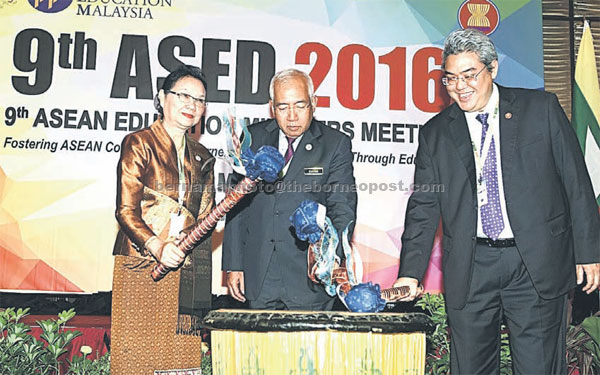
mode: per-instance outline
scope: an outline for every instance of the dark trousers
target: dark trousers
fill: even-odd
[[[284,275],[282,271],[278,257],[278,252],[275,250],[272,254],[263,284],[259,293],[255,300],[249,300],[249,305],[250,309],[272,310],[295,310],[318,311],[328,311],[332,309],[335,299],[331,298],[323,302],[312,304],[302,305],[294,303],[287,293],[285,288],[283,279]]]
[[[516,247],[494,248],[478,244],[476,248],[471,283],[467,302],[463,309],[447,309],[449,324],[451,331],[451,375],[466,374],[499,374],[500,348],[500,326],[504,318],[509,330],[510,345],[514,374],[566,374],[566,336],[567,295],[549,300],[542,299],[538,295]]]

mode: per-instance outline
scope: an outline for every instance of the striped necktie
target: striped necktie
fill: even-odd
[[[295,138],[287,137],[286,135],[286,137],[288,144],[287,150],[284,156],[284,158],[285,164],[289,164],[288,163],[291,159],[294,153],[293,142],[297,139]]]

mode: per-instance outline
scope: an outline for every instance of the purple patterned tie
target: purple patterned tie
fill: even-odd
[[[502,215],[498,182],[498,178],[496,158],[495,141],[492,137],[487,157],[485,160],[481,178],[486,185],[487,193],[487,204],[480,207],[480,212],[483,232],[491,239],[496,240],[505,227]],[[487,121],[489,114],[487,113],[477,114],[476,118],[482,125],[482,131],[480,153],[480,157],[482,151],[485,138],[489,125]]]
[[[287,137],[286,135],[286,138],[288,143],[288,147],[286,152],[284,156],[284,161],[286,165],[289,162],[293,155],[294,154],[293,143],[294,142],[296,138]]]

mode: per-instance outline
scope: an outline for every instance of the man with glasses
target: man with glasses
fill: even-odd
[[[270,83],[270,104],[274,119],[251,125],[249,129],[252,136],[252,148],[255,152],[261,145],[270,145],[279,149],[286,162],[281,179],[273,185],[264,185],[253,196],[245,198],[227,218],[223,247],[223,270],[227,271],[227,285],[232,296],[242,302],[249,301],[249,307],[255,309],[330,310],[334,302],[321,285],[314,284],[307,276],[307,243],[298,240],[291,226],[289,218],[302,201],[308,199],[326,206],[326,213],[339,233],[354,222],[357,202],[352,163],[351,141],[349,137],[313,119],[316,103],[312,81],[307,74],[295,69],[286,69],[275,74]],[[341,257],[343,251],[339,248],[337,252]]]
[[[579,283],[585,292],[592,293],[598,288],[600,273],[600,221],[591,183],[576,136],[555,95],[541,91],[503,87],[492,82],[498,72],[498,58],[494,45],[486,35],[473,29],[452,32],[445,40],[442,68],[446,74],[442,81],[454,103],[433,118],[420,130],[414,181],[416,185],[443,184],[445,191],[438,193],[425,189],[415,190],[408,202],[403,236],[399,277],[394,286],[410,286],[411,294],[402,300],[409,301],[417,297],[417,286],[426,271],[436,230],[441,217],[443,232],[443,271],[446,306],[451,334],[451,374],[482,374],[499,373],[500,326],[504,319],[510,332],[511,351],[515,372],[521,374],[566,374],[566,353],[565,342],[567,293]]]

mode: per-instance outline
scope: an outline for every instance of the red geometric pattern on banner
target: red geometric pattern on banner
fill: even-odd
[[[398,250],[399,251],[400,251],[402,246],[401,241],[401,237],[404,230],[403,226],[388,230],[387,233],[390,239],[394,244]]]
[[[64,244],[70,237],[72,243],[82,242],[76,231],[66,232],[77,225],[83,225],[88,217],[83,213],[85,205],[74,214],[69,207],[65,212],[58,209],[50,215],[42,213],[46,208],[90,185],[88,180],[75,181],[64,179],[56,179],[32,180],[25,178],[14,172],[18,177],[12,179],[0,165],[0,290],[31,290],[78,293],[85,291],[68,277],[80,274],[80,269],[70,268],[67,263],[81,254],[76,255],[64,250]],[[79,267],[89,267],[88,263],[82,263]],[[60,271],[60,264],[63,264],[63,272]],[[63,242],[55,242],[58,238]]]
[[[4,194],[4,190],[6,183],[6,175],[3,169],[0,166],[0,202],[2,199]]]
[[[47,290],[66,292],[83,292],[83,291],[43,261],[38,259],[30,260],[22,259],[9,251],[5,247],[0,247],[0,264],[10,264],[14,267],[9,270],[4,270],[0,274],[0,283],[5,289],[28,290],[38,290],[42,291]]]
[[[391,287],[397,278],[398,266],[396,265],[389,266],[385,268],[381,268],[384,264],[379,263],[375,264],[364,264],[365,269],[375,269],[376,271],[371,272],[365,275],[365,279],[367,279],[372,282],[379,284],[382,289]]]
[[[443,252],[442,249],[441,242],[442,235],[440,226],[436,235],[428,268],[423,278],[423,282],[422,283],[426,292],[433,293],[439,293],[443,292],[443,284],[442,261]]]
[[[441,265],[442,257],[442,247],[441,243],[442,235],[442,227],[440,223],[434,241],[428,269],[425,274],[422,283],[426,292],[437,293],[443,291],[442,263]],[[397,227],[387,232],[391,240],[401,252],[401,237],[405,227]]]
[[[397,256],[389,255],[354,240],[353,244],[353,248],[359,251],[363,266],[363,282],[370,281],[375,283],[379,283],[382,288],[390,287],[396,279],[395,277],[397,273],[398,265],[398,260]],[[381,270],[388,270],[388,277],[383,278],[379,275]],[[389,272],[389,268],[395,268],[395,271]]]

